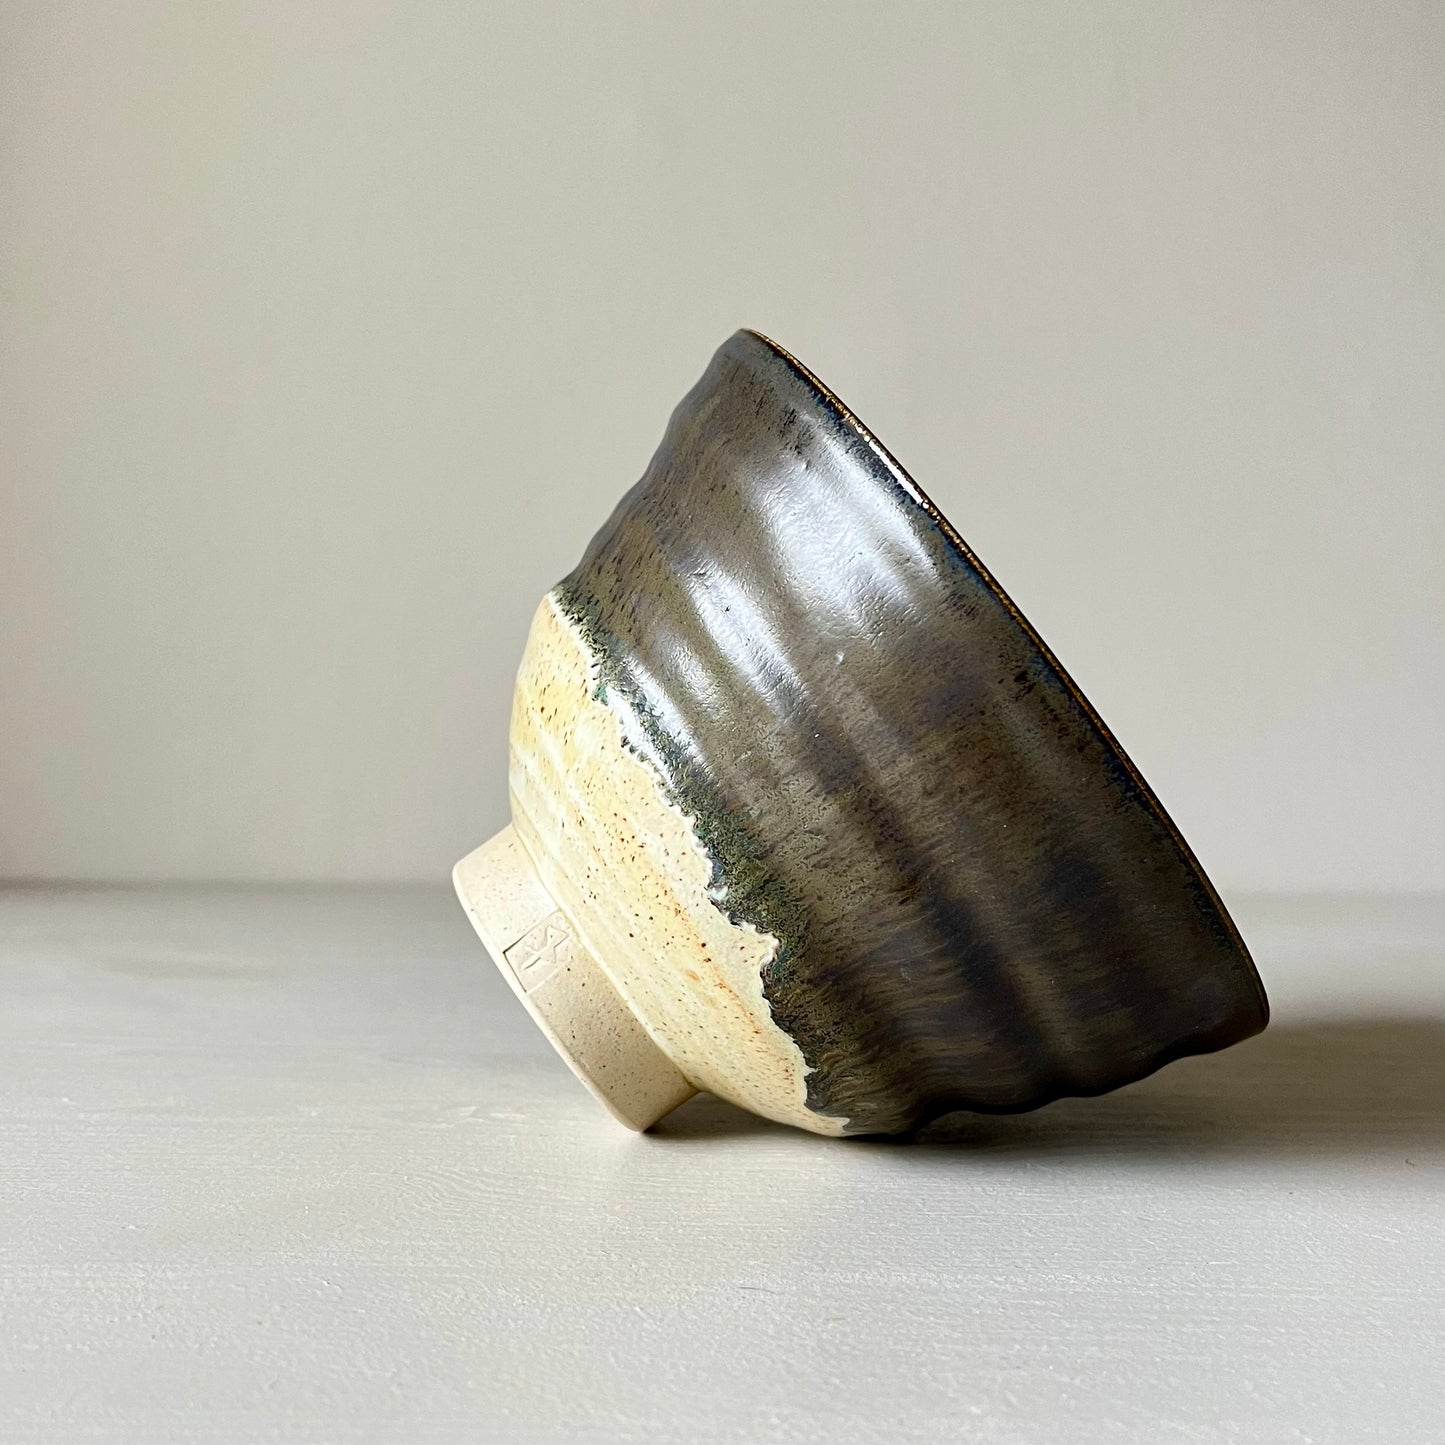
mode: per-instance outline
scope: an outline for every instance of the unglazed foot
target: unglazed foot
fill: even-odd
[[[514,829],[509,826],[458,863],[452,874],[457,894],[491,957],[538,1025],[578,1078],[617,1120],[633,1130],[642,1131],[697,1092],[652,1040],[579,939],[576,928],[547,893]]]

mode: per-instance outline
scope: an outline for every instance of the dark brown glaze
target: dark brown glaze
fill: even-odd
[[[1007,1112],[1124,1085],[1178,1056],[1221,1048],[1261,1030],[1268,1016],[1263,990],[1239,936],[1181,836],[1100,720],[1000,588],[907,475],[811,373],[760,335],[738,332],[677,409],[654,459],[558,592],[599,653],[602,691],[615,690],[631,746],[654,762],[710,853],[717,906],[781,940],[763,984],[775,1021],[796,1041],[808,1065],[808,1107],[849,1120],[847,1133],[903,1132],[954,1108]]]

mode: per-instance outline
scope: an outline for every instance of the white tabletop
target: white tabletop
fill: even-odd
[[[1445,1094],[1445,908],[1440,900],[1237,900],[1236,913],[1272,993],[1276,1020],[1268,1034],[1223,1055],[1182,1062],[1109,1099],[1066,1102],[1026,1118],[947,1120],[927,1143],[834,1142],[762,1123],[709,1099],[694,1100],[647,1137],[626,1134],[580,1089],[496,975],[453,900],[436,891],[13,889],[0,895],[0,1440],[14,1442],[655,1440],[833,1442],[1296,1442],[1405,1445],[1445,1439],[1440,1383],[1442,1099]]]

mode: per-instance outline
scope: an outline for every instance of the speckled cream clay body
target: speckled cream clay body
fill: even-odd
[[[675,412],[658,453],[568,577],[541,600],[521,662],[510,730],[511,825],[456,866],[457,892],[494,960],[573,1071],[623,1124],[642,1130],[701,1089],[766,1117],[828,1135],[905,1133],[953,1109],[1008,1112],[1120,1087],[1180,1056],[1219,1049],[1258,1032],[1268,1019],[1265,995],[1239,935],[1178,830],[1076,685],[936,507],[844,405],[800,363],[756,332],[731,337]]]

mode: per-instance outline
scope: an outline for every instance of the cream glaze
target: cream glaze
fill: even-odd
[[[548,891],[648,1033],[690,1082],[766,1117],[824,1134],[841,1135],[848,1121],[814,1112],[805,1105],[808,1067],[795,1041],[774,1022],[763,992],[763,972],[779,947],[775,936],[729,919],[708,894],[713,865],[689,817],[671,801],[657,768],[627,745],[623,718],[598,693],[595,660],[585,639],[549,593],[535,615],[515,690],[510,739],[510,785],[514,826]]]

